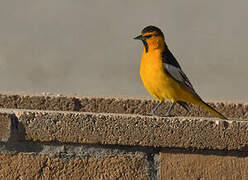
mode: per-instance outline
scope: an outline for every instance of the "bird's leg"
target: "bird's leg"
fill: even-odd
[[[170,113],[176,103],[177,102],[173,102],[170,106],[166,114],[164,115],[168,117],[171,116]]]
[[[171,116],[170,113],[176,103],[176,102],[171,103],[171,104],[166,114],[164,115],[161,114],[157,114],[155,113],[158,108],[163,102],[164,101],[160,101],[153,109],[150,114],[147,114],[153,116],[166,117],[170,117]]]
[[[158,108],[162,103],[164,101],[160,101],[153,109],[150,114],[151,115],[158,115],[155,113]]]

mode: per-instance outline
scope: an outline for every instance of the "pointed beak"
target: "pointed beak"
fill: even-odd
[[[138,36],[133,39],[138,40],[144,40],[144,37],[141,35]]]

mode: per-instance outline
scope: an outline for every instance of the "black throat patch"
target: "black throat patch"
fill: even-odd
[[[146,52],[148,52],[148,45],[146,41],[147,40],[142,40],[143,43],[145,48]]]

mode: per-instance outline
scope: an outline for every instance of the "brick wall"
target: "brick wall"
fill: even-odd
[[[231,120],[221,120],[213,117],[207,112],[196,106],[191,106],[191,114],[187,112],[179,106],[175,106],[174,113],[179,116],[168,118],[164,118],[145,116],[155,104],[154,100],[145,99],[118,97],[90,97],[50,95],[0,94],[0,179],[248,179],[248,122],[244,119],[248,119],[248,104],[233,102],[215,102],[209,103]],[[158,111],[165,112],[169,108],[166,102]]]

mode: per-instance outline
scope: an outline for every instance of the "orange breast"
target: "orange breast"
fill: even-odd
[[[145,87],[152,96],[157,99],[161,101],[162,101],[169,98],[167,93],[166,88],[170,82],[170,80],[163,68],[161,53],[160,51],[152,51],[151,53],[147,52],[149,53],[144,52],[141,60],[140,69],[140,75],[142,80]]]

